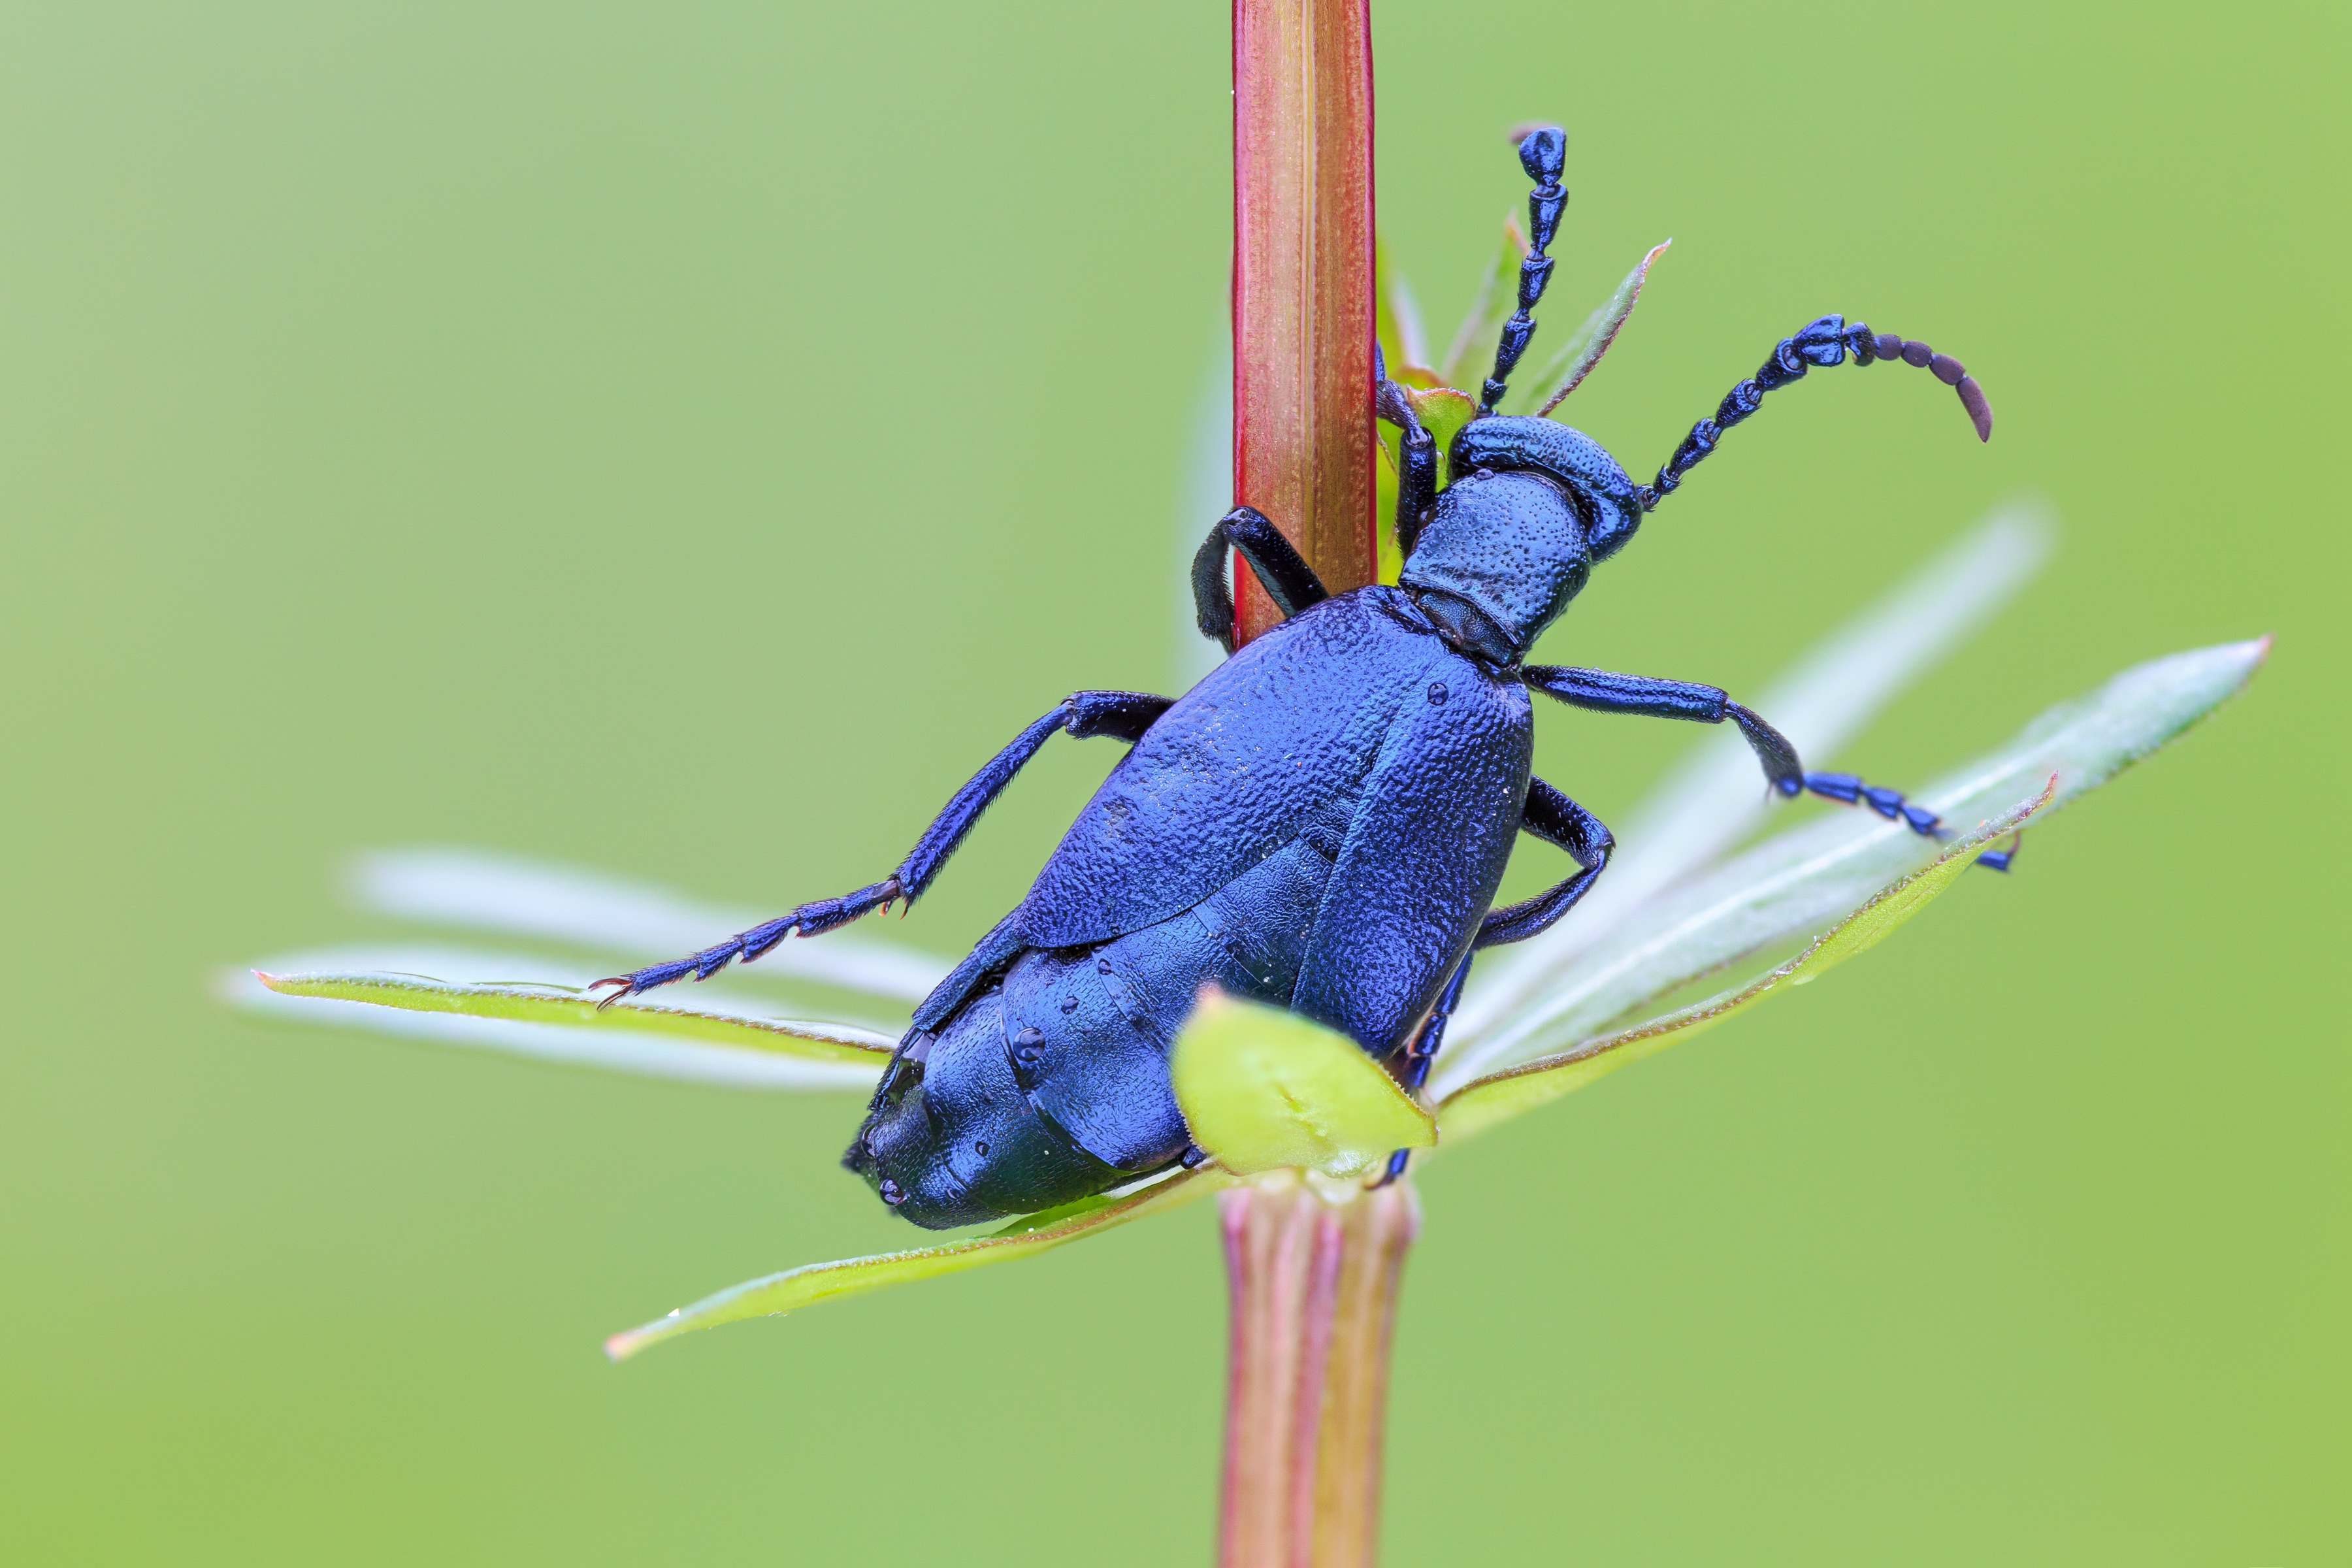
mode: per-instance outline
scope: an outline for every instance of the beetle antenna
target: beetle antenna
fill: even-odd
[[[1523,169],[1536,184],[1528,198],[1530,252],[1521,264],[1516,310],[1501,329],[1493,371],[1484,383],[1477,417],[1492,416],[1505,392],[1507,380],[1521,357],[1535,330],[1531,310],[1543,295],[1555,262],[1546,252],[1556,234],[1568,197],[1559,180],[1564,167],[1565,131],[1554,126],[1539,126],[1529,132],[1518,144]]]
[[[1857,366],[1881,360],[1896,361],[1928,370],[1937,380],[1954,387],[1981,441],[1989,441],[1994,416],[1981,387],[1957,358],[1935,352],[1927,343],[1889,333],[1874,333],[1861,321],[1846,327],[1842,316],[1832,314],[1818,319],[1790,338],[1783,339],[1754,376],[1740,382],[1724,398],[1713,418],[1699,420],[1659,472],[1653,485],[1636,487],[1643,511],[1652,510],[1662,498],[1677,489],[1685,474],[1715,449],[1724,431],[1755,413],[1764,394],[1802,378],[1811,367],[1837,365],[1850,353]]]

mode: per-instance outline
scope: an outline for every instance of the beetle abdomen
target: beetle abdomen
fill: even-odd
[[[1189,1139],[1169,1084],[1168,1054],[1203,984],[1278,1006],[1289,1003],[1329,863],[1302,839],[1276,853],[1191,910],[1095,948],[1024,953],[1005,978],[1005,1016],[1015,1068],[1035,1105],[1096,1157],[1129,1173],[1153,1170],[1181,1152]]]
[[[960,1006],[935,1037],[914,1036],[901,1051],[845,1163],[867,1176],[904,1216],[938,1229],[1054,1206],[1170,1164],[1191,1142],[1169,1082],[1168,1050],[1203,984],[1279,1006],[1289,1003],[1330,863],[1302,838],[1282,848],[1190,910],[1108,942],[1073,949],[1023,951],[995,986]]]
[[[1087,1154],[1037,1113],[1015,1080],[1004,1045],[1003,993],[992,989],[971,999],[935,1037],[917,1036],[900,1049],[844,1163],[865,1177],[902,1215],[927,1228],[950,1228],[1056,1205],[1102,1190],[1120,1179],[1118,1171]]]

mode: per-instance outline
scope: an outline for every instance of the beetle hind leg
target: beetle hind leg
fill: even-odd
[[[1520,829],[1566,850],[1578,863],[1580,871],[1543,893],[1519,903],[1490,910],[1482,921],[1474,945],[1480,948],[1524,941],[1547,930],[1575,907],[1604,868],[1615,843],[1607,827],[1582,806],[1540,778],[1532,779],[1522,812]]]

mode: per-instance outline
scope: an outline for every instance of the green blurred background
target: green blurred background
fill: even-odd
[[[19,1563],[1206,1562],[1213,1547],[1223,1289],[1206,1208],[1036,1262],[696,1338],[615,1370],[598,1338],[727,1281],[908,1239],[835,1162],[856,1105],[656,1086],[231,1013],[209,991],[222,967],[297,945],[404,934],[343,903],[334,879],[360,847],[446,842],[582,861],[769,909],[869,880],[985,753],[1068,689],[1170,682],[1176,515],[1226,283],[1228,11],[1196,1],[1112,5],[8,6],[0,30],[0,474],[10,992],[0,1083],[0,1555]],[[1989,448],[1925,377],[1828,376],[1741,432],[1546,641],[1547,656],[1750,689],[1999,500],[2046,494],[2065,540],[2042,583],[1846,753],[1878,777],[1916,782],[2129,661],[2274,629],[2274,665],[2222,718],[2034,837],[2013,880],[1976,877],[1870,962],[1433,1165],[1397,1348],[1390,1562],[2315,1563],[2352,1558],[2344,1029],[2323,991],[2343,964],[2345,10],[2339,6],[1377,4],[1382,212],[1435,328],[1451,324],[1523,185],[1500,132],[1534,116],[1570,124],[1571,205],[1550,319],[1562,331],[1657,238],[1678,241],[1575,418],[1643,468],[1781,333],[1830,309],[1930,339],[1980,374],[2001,419]],[[1011,902],[1115,752],[1049,748],[898,937],[954,953]],[[1691,738],[1672,727],[1546,712],[1539,769],[1620,819]]]

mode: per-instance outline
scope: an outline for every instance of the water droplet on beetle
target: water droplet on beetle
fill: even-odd
[[[1427,700],[1431,705],[1442,705],[1447,700],[1449,694],[1448,689],[1444,681],[1432,682],[1427,690]]]
[[[894,1179],[884,1177],[878,1184],[877,1191],[884,1202],[894,1206],[903,1203],[907,1195],[904,1190]]]
[[[1061,1011],[1066,1015],[1074,1013],[1079,1007],[1079,999],[1075,995],[1066,995],[1060,1005]]]
[[[1042,1044],[1045,1037],[1044,1031],[1033,1026],[1024,1026],[1017,1032],[1013,1040],[1016,1047],[1030,1047]]]
[[[1108,975],[1113,973],[1113,966],[1110,961],[1106,957],[1097,959],[1097,967],[1098,973]]]
[[[976,1153],[981,1156],[986,1156],[990,1151],[990,1145],[985,1140],[976,1142],[974,1146]]]

